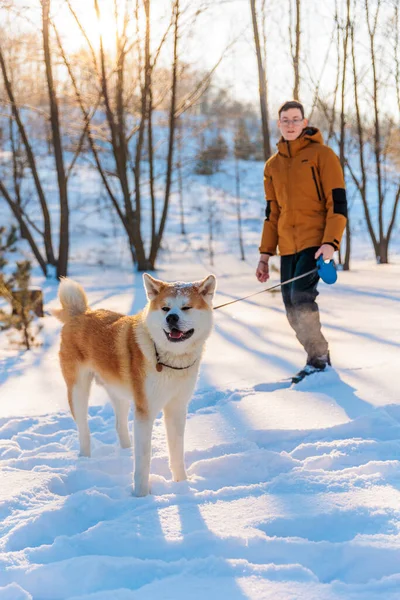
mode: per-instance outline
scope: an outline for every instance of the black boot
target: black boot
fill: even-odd
[[[315,373],[324,371],[327,367],[331,365],[329,350],[328,353],[324,355],[309,358],[305,367],[292,377],[292,383],[296,384],[303,380],[306,377]]]

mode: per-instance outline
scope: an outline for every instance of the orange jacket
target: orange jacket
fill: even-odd
[[[294,254],[306,248],[328,243],[338,249],[347,219],[347,203],[343,172],[338,158],[329,146],[324,145],[322,136],[318,129],[309,127],[305,129],[302,135],[294,141],[285,141],[282,137],[278,144],[278,152],[267,161],[264,171],[264,186],[267,205],[261,243],[259,249],[261,253],[276,254],[277,244],[281,255]]]

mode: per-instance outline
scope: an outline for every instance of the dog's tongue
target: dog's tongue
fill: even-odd
[[[170,332],[170,337],[175,339],[179,339],[183,336],[183,332],[182,332],[177,329],[172,329]]]

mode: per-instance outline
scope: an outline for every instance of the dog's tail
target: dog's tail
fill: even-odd
[[[88,308],[88,303],[86,295],[81,285],[70,279],[64,277],[61,281],[59,288],[58,295],[62,308],[52,310],[52,315],[64,323],[72,317],[85,313]]]

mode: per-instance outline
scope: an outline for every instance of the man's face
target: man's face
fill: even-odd
[[[292,141],[298,138],[308,123],[308,120],[303,118],[300,109],[296,108],[291,108],[286,111],[282,111],[280,117],[278,121],[278,126],[283,137],[287,141]]]

